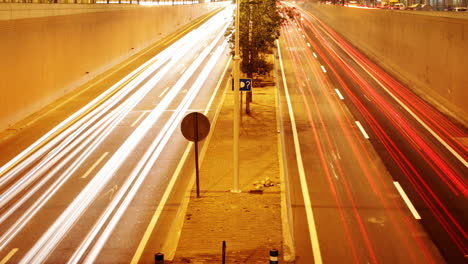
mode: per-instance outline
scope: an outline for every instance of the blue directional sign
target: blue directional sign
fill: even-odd
[[[240,79],[240,91],[251,91],[252,87],[252,80],[251,78],[247,78],[245,79]]]

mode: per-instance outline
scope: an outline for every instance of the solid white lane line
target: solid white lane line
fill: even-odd
[[[168,88],[164,88],[166,89],[157,97],[162,98],[160,97],[164,96],[164,94],[168,91],[170,87],[166,87]]]
[[[344,98],[338,89],[335,88],[335,90],[337,94],[340,99],[340,100],[344,100]]]
[[[307,43],[308,47],[311,47],[311,44],[309,43]]]
[[[143,117],[146,113],[147,112],[142,112],[139,116],[131,125],[131,127],[133,127],[142,119],[140,118],[144,118]]]
[[[313,51],[313,56],[317,59],[318,58],[316,53],[314,52]]]
[[[400,185],[397,181],[394,181],[393,183],[405,202],[407,206],[413,215],[415,219],[420,220],[421,218],[417,211],[409,199],[404,191]]]
[[[88,175],[89,177],[89,175],[98,165],[109,153],[110,152],[105,152],[93,165],[89,168],[83,176],[80,177],[83,178],[87,178]]]
[[[280,48],[279,41],[277,40],[278,53],[279,57],[281,70],[282,74],[283,83],[288,106],[289,114],[291,121],[291,127],[292,127],[297,163],[299,175],[304,202],[304,208],[306,212],[307,219],[309,232],[315,264],[322,264],[322,260],[316,227],[310,197],[303,164],[302,159],[297,130],[295,122],[294,113],[292,107],[285,75],[283,63]]]
[[[6,264],[11,257],[18,251],[18,248],[13,248],[0,262],[0,264]]]
[[[327,72],[324,66],[322,65],[321,64],[321,68],[324,73],[326,73]]]
[[[365,130],[364,129],[359,121],[355,121],[356,124],[359,128],[361,132],[366,139],[369,139],[369,137]]]

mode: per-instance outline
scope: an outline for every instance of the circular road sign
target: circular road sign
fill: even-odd
[[[192,112],[184,117],[181,124],[181,131],[183,135],[187,140],[195,142],[196,141],[200,141],[204,139],[208,134],[210,130],[210,123],[207,117],[200,113],[196,112]]]

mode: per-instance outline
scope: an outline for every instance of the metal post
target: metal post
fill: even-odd
[[[241,111],[240,115],[240,119],[242,122],[242,111],[243,99],[244,95],[243,97],[243,93],[244,92],[240,91],[240,105],[239,103],[240,107],[240,113]]]
[[[270,251],[270,264],[276,264],[280,263],[278,261],[278,256],[279,254],[277,249],[273,249],[271,250]]]
[[[240,36],[239,32],[240,26],[239,27],[240,9],[240,0],[236,0],[235,28],[235,40],[234,65],[234,70],[233,74],[234,80],[234,110],[233,117],[234,121],[233,128],[234,132],[233,139],[233,159],[234,185],[231,191],[235,193],[240,193],[239,184],[239,135],[240,109],[239,105],[240,99],[240,93],[239,89],[240,83],[239,77],[240,73],[240,67],[239,44],[239,40]]]
[[[222,246],[222,264],[223,264],[227,263],[224,261],[226,261],[225,257],[226,251],[226,243],[223,239]]]
[[[198,133],[198,115],[195,115],[194,129],[195,139],[194,143],[195,147],[195,154],[196,172],[196,188],[197,198],[200,198],[199,187],[199,171],[198,152],[198,140],[199,142]]]
[[[247,91],[246,94],[246,114],[250,114],[250,104],[252,101],[252,91]]]
[[[164,264],[164,254],[159,252],[155,254],[155,264]]]

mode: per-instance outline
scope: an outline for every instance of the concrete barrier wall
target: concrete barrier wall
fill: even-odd
[[[77,14],[99,12],[121,10],[140,9],[145,7],[134,4],[46,4],[16,3],[1,3],[2,0],[0,0],[0,20],[7,20],[31,18],[57,16]]]
[[[56,12],[57,5],[40,4],[35,7],[43,10],[42,15],[37,15],[40,11],[34,10],[34,18],[0,20],[0,131],[5,129],[93,78],[197,18],[218,7],[225,6],[228,2],[211,3],[190,5],[148,7],[131,6],[127,8],[107,6],[106,8],[118,10],[100,10],[100,12],[82,12],[70,15],[46,16],[48,12]],[[74,5],[86,11],[86,5]],[[90,9],[95,9],[97,5],[88,5]]]
[[[371,58],[432,104],[466,124],[468,124],[468,14],[456,14],[457,17],[447,17],[447,12],[432,12],[377,10],[361,9],[311,3],[306,3],[303,7],[324,21]]]

